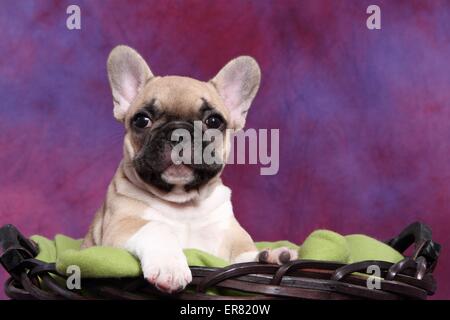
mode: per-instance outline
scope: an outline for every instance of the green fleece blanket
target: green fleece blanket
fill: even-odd
[[[39,245],[39,254],[36,258],[45,262],[56,263],[56,268],[61,274],[65,274],[69,266],[75,265],[80,268],[82,278],[101,278],[110,277],[114,278],[127,277],[135,277],[141,275],[141,270],[139,262],[135,257],[125,250],[111,247],[92,247],[85,249],[80,249],[81,241],[62,235],[58,235],[52,240],[36,235],[31,238]],[[343,263],[350,263],[367,260],[380,260],[394,263],[399,261],[403,258],[401,254],[382,242],[367,236],[358,234],[343,236],[330,230],[317,230],[310,234],[300,247],[288,241],[268,242],[256,242],[257,249],[274,248],[285,246],[297,250],[300,259],[307,259],[338,262]],[[229,262],[197,249],[185,249],[184,252],[190,266],[198,266],[221,267],[227,266]]]

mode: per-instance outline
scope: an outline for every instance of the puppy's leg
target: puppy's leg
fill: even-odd
[[[282,265],[290,261],[296,260],[298,258],[298,254],[296,250],[291,249],[284,247],[273,249],[266,249],[262,251],[257,251],[256,248],[253,250],[249,248],[250,250],[241,253],[232,259],[232,263],[250,262],[254,262],[258,261],[264,263],[269,263]]]
[[[151,283],[161,290],[169,293],[179,291],[185,288],[192,280],[191,272],[181,246],[177,237],[167,225],[157,222],[148,222],[137,231],[125,244],[125,248],[140,259],[144,277]]]
[[[260,252],[257,249],[248,233],[241,227],[237,221],[234,221],[230,228],[229,233],[232,240],[231,243],[231,250],[230,259],[232,263],[251,262],[257,262],[283,264],[292,260],[296,260],[298,257],[297,251],[284,247],[273,249],[267,249]]]
[[[258,259],[260,262],[276,264],[284,264],[290,261],[295,260],[298,258],[298,254],[296,250],[290,249],[286,247],[279,247],[281,248],[271,249],[266,249],[260,252],[258,256]]]
[[[89,228],[88,232],[84,238],[81,245],[81,249],[83,249],[100,244],[102,239],[102,234],[103,218],[105,214],[105,207],[103,204],[97,211],[95,215],[94,219]]]
[[[254,262],[258,261],[259,251],[256,250],[256,247],[254,250],[252,249],[248,251],[243,252],[238,255],[231,260],[232,263]]]
[[[254,262],[258,261],[259,252],[256,247],[252,239],[248,233],[244,230],[235,219],[232,223],[228,232],[230,241],[228,245],[226,246],[229,251],[229,259],[231,263]]]

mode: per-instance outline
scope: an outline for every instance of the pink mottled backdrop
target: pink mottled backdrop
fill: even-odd
[[[50,237],[60,232],[78,238],[84,234],[121,157],[122,127],[113,120],[111,96],[106,77],[105,62],[108,53],[116,44],[129,44],[137,49],[149,60],[154,73],[187,75],[208,80],[230,59],[241,54],[253,55],[259,62],[263,72],[262,85],[249,116],[248,126],[258,128],[280,128],[280,170],[277,176],[259,176],[259,166],[231,166],[226,169],[225,182],[232,187],[236,215],[256,240],[288,239],[299,243],[315,228],[328,228],[343,233],[364,233],[384,239],[394,235],[410,222],[420,220],[432,226],[435,239],[445,245],[436,274],[439,286],[436,298],[450,298],[450,258],[448,254],[450,187],[450,2],[413,0],[395,1],[286,1],[110,1],[0,1],[0,223],[14,223],[26,234],[42,234]],[[82,31],[68,31],[65,26],[67,5],[75,3],[82,9]],[[366,28],[366,7],[377,3],[382,9],[382,30],[370,31]],[[2,269],[0,279],[4,281],[5,275]]]

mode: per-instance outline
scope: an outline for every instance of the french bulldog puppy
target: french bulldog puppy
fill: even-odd
[[[125,126],[125,134],[123,148],[123,158],[108,188],[105,201],[97,212],[83,243],[84,248],[98,245],[125,248],[140,260],[144,277],[160,290],[170,293],[181,290],[193,279],[182,249],[187,248],[200,249],[234,263],[260,260],[269,263],[284,263],[297,257],[297,252],[284,248],[258,252],[249,234],[242,228],[233,215],[230,189],[223,185],[220,176],[230,150],[230,129],[237,131],[244,127],[246,116],[260,83],[260,69],[255,60],[247,56],[241,56],[229,62],[212,80],[205,82],[182,76],[155,76],[141,56],[129,46],[118,46],[110,53],[107,64],[108,74],[113,97],[114,117]],[[223,159],[223,163],[202,164],[175,164],[170,154],[175,144],[171,136],[176,129],[183,128],[192,134],[195,122],[200,123],[202,130],[213,129],[223,132],[223,141],[210,142],[217,144],[215,152]]]

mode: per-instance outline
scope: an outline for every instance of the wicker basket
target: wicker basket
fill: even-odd
[[[225,268],[191,267],[193,281],[185,290],[177,294],[170,295],[160,292],[142,278],[102,279],[82,279],[82,291],[66,289],[64,275],[58,274],[54,264],[45,263],[34,258],[38,252],[36,245],[25,237],[12,225],[6,225],[0,229],[0,262],[11,277],[5,282],[5,292],[11,299],[68,299],[72,300],[113,299],[231,299],[235,300],[274,299],[329,299],[333,300],[370,299],[396,300],[401,299],[425,299],[436,291],[436,283],[432,273],[438,260],[440,245],[432,241],[430,228],[423,224],[416,222],[407,227],[396,237],[386,243],[403,254],[414,243],[414,251],[412,255],[395,264],[381,261],[366,261],[349,264],[310,260],[296,260],[282,266],[258,263],[244,263],[231,265]],[[377,288],[370,289],[368,285],[368,266],[378,266],[382,277]],[[214,289],[214,295],[210,294],[210,289]]]

